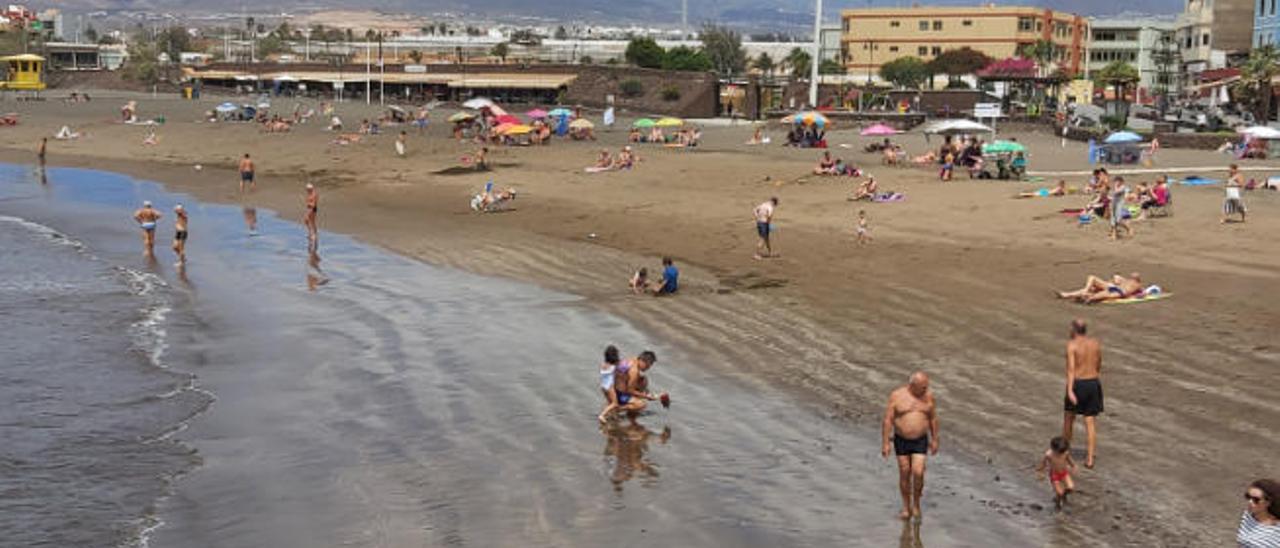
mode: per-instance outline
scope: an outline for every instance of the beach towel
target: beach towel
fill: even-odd
[[[1151,295],[1144,295],[1114,300],[1102,301],[1102,304],[1129,304],[1151,302],[1161,300],[1173,296],[1173,293],[1158,293]]]
[[[887,192],[875,195],[872,199],[873,202],[880,203],[892,203],[905,201],[905,195],[897,192]]]
[[[1204,178],[1196,176],[1190,176],[1179,181],[1180,184],[1188,186],[1203,186],[1214,185],[1222,182],[1218,180]]]
[[[612,167],[607,167],[592,166],[584,168],[584,172],[589,173],[596,173],[605,172],[609,171],[613,169]]]

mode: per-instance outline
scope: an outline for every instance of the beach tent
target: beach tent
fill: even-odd
[[[860,132],[860,136],[883,136],[894,135],[901,132],[883,123],[879,123],[866,128]]]
[[[525,113],[528,118],[533,119],[539,119],[546,118],[548,115],[547,111],[540,109],[533,109]]]
[[[1239,130],[1239,133],[1259,139],[1267,140],[1280,139],[1280,129],[1273,128],[1265,126],[1254,126]]]
[[[651,119],[647,118],[640,118],[633,122],[632,126],[638,128],[650,128],[655,126],[655,121]]]
[[[1141,142],[1143,140],[1141,136],[1135,133],[1127,131],[1120,131],[1110,135],[1104,140],[1104,144],[1131,143]]]
[[[594,128],[594,124],[588,120],[584,118],[580,118],[573,121],[569,124],[569,127],[575,129],[590,129]]]
[[[963,119],[958,120],[949,120],[937,122],[929,125],[923,131],[928,134],[956,134],[986,132],[995,132],[992,128],[983,124],[969,120]]]
[[[995,142],[984,144],[982,148],[983,153],[990,154],[1013,153],[1022,152],[1026,152],[1026,147],[1020,143],[1009,141],[995,141]]]
[[[477,97],[467,101],[462,104],[463,108],[475,109],[479,109],[496,106],[496,104],[490,99],[482,97]]]
[[[446,119],[450,122],[455,123],[459,123],[471,120],[475,118],[475,115],[469,113],[463,112],[458,112]]]
[[[655,122],[655,125],[659,127],[676,127],[683,126],[685,122],[681,119],[672,117],[663,117]]]

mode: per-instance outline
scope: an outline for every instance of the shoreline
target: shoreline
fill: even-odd
[[[1205,504],[1235,502],[1214,471],[1229,466],[1239,475],[1266,470],[1261,456],[1280,445],[1274,437],[1239,439],[1250,428],[1233,417],[1280,415],[1273,406],[1256,416],[1243,405],[1265,393],[1268,364],[1277,363],[1263,327],[1278,317],[1263,304],[1263,283],[1277,278],[1264,241],[1230,237],[1246,230],[1270,233],[1275,201],[1259,194],[1250,226],[1183,230],[1183,223],[1211,223],[1216,193],[1178,187],[1179,217],[1140,227],[1139,239],[1108,246],[1101,234],[1056,222],[1044,201],[1007,201],[1017,183],[930,183],[929,172],[872,168],[884,187],[906,191],[912,199],[903,205],[850,205],[843,201],[850,179],[762,177],[804,171],[816,151],[733,149],[750,128],[740,126],[699,151],[640,150],[648,160],[635,172],[595,178],[540,167],[544,159],[518,149],[498,150],[498,171],[476,176],[414,178],[420,160],[384,159],[376,149],[329,150],[331,168],[320,154],[259,168],[258,204],[287,217],[300,213],[302,180],[315,181],[322,193],[321,227],[418,260],[484,275],[512,278],[583,297],[586,305],[627,319],[649,334],[751,374],[758,382],[788,385],[797,401],[873,429],[882,399],[914,369],[924,368],[934,375],[943,417],[943,451],[955,446],[1009,475],[1031,463],[1060,420],[1061,347],[1069,318],[1084,314],[1100,325],[1108,353],[1108,415],[1101,420],[1100,471],[1086,474],[1084,502],[1096,508],[1073,517],[1098,533],[1100,542],[1146,539],[1148,544],[1215,538],[1213,524],[1234,515],[1233,509],[1215,507],[1213,516],[1160,531],[1112,531],[1112,524],[1174,518]],[[133,174],[216,203],[235,203],[234,150],[212,141],[206,152],[155,150],[151,159],[130,158],[131,150],[50,152],[57,163]],[[1050,301],[1047,289],[1077,284],[1084,274],[1136,269],[1180,295],[1164,304],[1085,308]],[[632,298],[624,285],[633,267],[670,253],[682,270],[682,294],[672,299]],[[504,180],[514,169],[531,173],[513,213],[480,216],[466,209],[465,196],[488,176]],[[781,259],[752,262],[749,208],[770,193],[781,194]],[[852,230],[844,219],[849,208],[872,211],[877,241],[865,250],[833,246]],[[1160,439],[1186,446],[1187,454],[1150,457],[1142,451]],[[433,137],[422,160],[439,161],[461,148]],[[591,145],[556,144],[545,162],[562,161],[566,151],[589,158]],[[266,150],[261,143],[308,142],[306,133],[279,138],[257,135],[249,150]],[[10,142],[2,157],[20,163],[35,156]],[[1235,345],[1220,345],[1221,329],[1202,330],[1188,324],[1229,326]],[[1151,502],[1134,493],[1154,491],[1171,500]],[[697,171],[708,162],[718,165],[717,172]],[[199,173],[190,167],[196,157],[206,168]],[[217,126],[212,135],[240,129]],[[1224,245],[1246,245],[1224,254]]]

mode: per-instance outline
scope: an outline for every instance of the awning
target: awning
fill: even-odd
[[[491,88],[514,89],[557,89],[567,85],[575,80],[577,76],[570,74],[541,75],[537,74],[486,74],[464,75],[453,74],[448,86],[452,88]]]

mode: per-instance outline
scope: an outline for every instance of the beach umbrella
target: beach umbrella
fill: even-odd
[[[821,129],[830,122],[826,117],[818,112],[808,111],[806,112],[800,112],[783,118],[783,123],[800,124],[808,126],[815,126]]]
[[[924,133],[939,134],[953,134],[966,133],[989,132],[993,131],[993,129],[983,124],[969,120],[962,119],[960,120],[950,120],[938,122],[925,127]]]
[[[1141,136],[1135,133],[1127,131],[1121,131],[1109,135],[1103,142],[1107,144],[1126,143],[1132,143],[1139,142],[1143,140]]]
[[[520,124],[508,123],[503,124],[499,124],[492,129],[499,134],[504,134],[508,130],[513,127],[514,127]]]
[[[897,134],[901,132],[896,129],[881,123],[882,124],[876,124],[866,128],[860,132],[860,136],[885,136]]]
[[[514,124],[516,125],[502,126],[506,128],[499,130],[500,134],[505,135],[521,135],[530,133],[533,129],[531,126],[522,124]]]
[[[570,128],[579,129],[590,129],[594,128],[594,124],[588,120],[584,118],[573,120],[569,125]]]
[[[463,112],[458,112],[448,118],[448,122],[457,123],[468,121],[474,119],[475,117],[474,115],[469,113]]]
[[[475,109],[479,109],[496,106],[496,104],[490,99],[482,97],[477,97],[467,101],[462,104],[463,108]]]
[[[656,121],[655,125],[659,127],[678,127],[684,125],[684,121],[681,119],[673,117],[663,117]]]
[[[232,103],[228,102],[225,102],[215,107],[215,111],[221,113],[226,113],[238,111],[240,107]]]
[[[548,112],[546,116],[553,117],[565,117],[572,116],[572,111],[562,107],[558,107]]]
[[[649,128],[654,127],[656,123],[654,120],[646,118],[640,118],[633,122],[632,126],[638,128]]]
[[[982,148],[982,152],[992,154],[1009,153],[1026,152],[1026,147],[1020,143],[1009,141],[995,141],[995,142],[984,144]]]
[[[498,125],[505,124],[520,124],[523,122],[519,118],[513,115],[507,114],[503,114],[501,115],[497,115],[495,119]]]
[[[528,118],[533,119],[537,119],[546,118],[548,115],[547,111],[540,109],[533,109],[525,113]]]
[[[1239,133],[1261,139],[1280,139],[1280,130],[1265,126],[1254,126],[1239,130]]]
[[[486,110],[492,115],[496,117],[500,117],[510,114],[500,107],[496,105],[489,105],[480,110]]]

